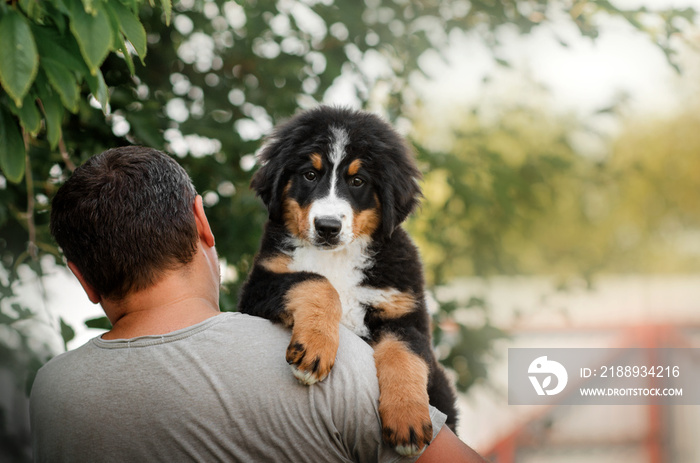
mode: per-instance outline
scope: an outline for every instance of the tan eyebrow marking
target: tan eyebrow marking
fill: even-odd
[[[320,171],[322,167],[322,160],[321,156],[317,153],[314,153],[310,156],[312,164],[315,169]]]
[[[353,176],[357,174],[359,170],[362,165],[362,161],[359,159],[355,159],[357,160],[352,161],[348,168],[348,175]]]

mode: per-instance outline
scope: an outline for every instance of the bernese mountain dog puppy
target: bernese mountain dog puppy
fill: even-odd
[[[253,177],[251,186],[269,210],[260,249],[240,293],[239,308],[241,312],[263,317],[291,328],[293,334],[285,356],[298,380],[308,385],[324,379],[333,367],[338,345],[340,322],[373,346],[380,392],[379,411],[385,440],[403,455],[418,455],[433,437],[428,403],[448,415],[447,425],[454,430],[456,423],[455,394],[432,349],[429,316],[426,309],[422,266],[417,249],[401,225],[418,204],[421,193],[418,181],[421,176],[408,146],[389,124],[367,112],[323,106],[297,115],[276,128],[258,154],[262,166]]]

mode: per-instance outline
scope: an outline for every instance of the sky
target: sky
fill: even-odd
[[[620,94],[629,93],[631,111],[669,111],[675,109],[679,103],[674,87],[678,85],[679,76],[667,62],[663,53],[648,37],[619,18],[601,18],[602,32],[595,40],[581,36],[571,21],[563,20],[540,26],[529,35],[523,36],[507,29],[500,36],[502,43],[497,52],[499,56],[511,63],[512,69],[498,67],[491,53],[475,33],[455,33],[451,35],[451,45],[446,52],[446,63],[436,54],[427,56],[421,64],[429,78],[416,83],[421,93],[434,109],[471,104],[479,99],[482,79],[487,76],[494,76],[502,84],[516,88],[519,80],[527,77],[551,89],[553,99],[560,108],[585,115],[606,107]],[[614,3],[625,4],[646,3],[661,7],[665,0],[650,2],[619,1]],[[694,4],[700,7],[700,0],[671,1],[679,6]],[[564,41],[568,46],[560,45],[559,40]]]

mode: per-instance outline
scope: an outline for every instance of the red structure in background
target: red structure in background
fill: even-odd
[[[619,342],[609,347],[622,348],[686,348],[695,347],[683,333],[689,326],[661,325],[643,325],[632,327],[594,327],[579,329],[564,330],[573,332],[590,331],[614,331],[623,333]],[[532,448],[542,444],[543,438],[532,432],[532,428],[539,429],[546,428],[554,419],[556,403],[546,407],[495,442],[485,451],[480,453],[492,463],[516,463],[516,458],[519,448]],[[643,447],[649,463],[664,463],[668,454],[665,445],[668,432],[663,407],[659,402],[651,400],[645,407],[647,423],[644,440],[636,443]],[[658,379],[650,376],[649,388],[656,388]],[[654,358],[648,358],[650,366],[656,364]],[[594,441],[590,445],[597,445]],[[524,333],[520,331],[514,334]]]

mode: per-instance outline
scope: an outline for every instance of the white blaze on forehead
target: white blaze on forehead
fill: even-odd
[[[345,150],[348,143],[348,133],[344,130],[333,127],[331,130],[333,137],[331,148],[329,152],[329,156],[332,172],[329,194],[329,198],[336,198],[336,186],[338,175],[338,171],[340,163],[345,156]]]
[[[330,186],[328,195],[314,202],[309,212],[309,233],[313,235],[315,229],[314,222],[316,218],[325,217],[331,217],[340,220],[342,225],[340,236],[339,236],[341,244],[349,243],[353,238],[352,231],[353,215],[353,211],[349,202],[342,198],[338,197],[336,187],[338,179],[338,170],[340,163],[345,156],[346,152],[346,148],[349,141],[348,134],[345,130],[335,127],[330,128],[332,136],[330,149],[328,157],[331,165],[331,173]]]
[[[329,160],[336,168],[346,155],[345,149],[349,141],[348,134],[345,130],[335,127],[331,127],[332,138],[331,143],[331,148],[329,152]]]

